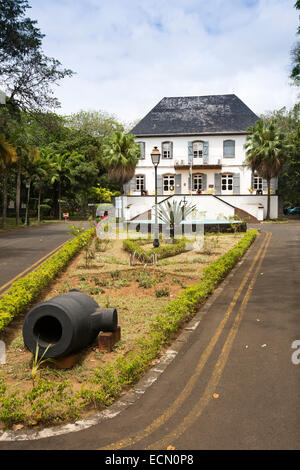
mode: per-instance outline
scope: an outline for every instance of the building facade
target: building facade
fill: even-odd
[[[236,95],[213,95],[209,96],[163,98],[131,131],[136,137],[136,141],[141,147],[141,157],[136,168],[135,177],[124,187],[126,195],[155,195],[155,173],[150,154],[155,146],[159,149],[161,156],[157,171],[157,193],[162,196],[191,194],[238,195],[267,194],[267,182],[252,173],[244,164],[246,156],[244,145],[245,145],[249,126],[254,126],[258,118]],[[271,183],[272,194],[276,194],[277,182],[275,178]]]

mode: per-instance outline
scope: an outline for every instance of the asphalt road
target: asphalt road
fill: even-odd
[[[292,363],[292,342],[300,339],[299,285],[300,273],[300,223],[286,224],[262,224],[262,232],[243,259],[206,305],[201,308],[194,321],[170,347],[173,359],[152,385],[141,392],[142,387],[128,399],[129,406],[114,415],[116,407],[111,407],[111,418],[77,432],[71,427],[63,434],[34,439],[15,441],[0,441],[0,449],[81,449],[124,450],[147,449],[165,450],[170,446],[178,450],[257,449],[300,449],[300,364]],[[159,362],[155,368],[161,367]]]
[[[49,254],[55,250],[63,243],[72,238],[68,232],[70,226],[70,222],[52,223],[39,226],[27,227],[8,231],[0,233],[0,294],[4,292],[9,286],[10,281],[14,279],[22,273],[26,274],[31,267],[35,267]]]

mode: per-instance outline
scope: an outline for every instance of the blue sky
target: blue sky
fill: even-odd
[[[38,21],[38,26],[45,35],[43,46],[45,53],[61,61],[64,67],[70,68],[77,73],[71,78],[64,79],[54,91],[62,106],[60,112],[64,114],[85,110],[103,110],[118,117],[122,121],[129,122],[142,117],[164,96],[184,96],[235,93],[257,114],[285,106],[290,107],[296,102],[297,88],[289,86],[290,50],[297,39],[298,15],[294,6],[296,0],[91,0],[28,0],[32,7],[27,14]]]

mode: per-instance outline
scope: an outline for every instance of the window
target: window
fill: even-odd
[[[223,143],[223,156],[228,158],[232,158],[235,157],[235,141],[233,140],[225,140]]]
[[[253,176],[253,189],[256,190],[262,190],[263,188],[263,180],[262,178],[257,176]]]
[[[165,175],[163,178],[163,188],[164,192],[166,192],[174,190],[175,186],[175,175]]]
[[[203,190],[203,186],[202,175],[198,174],[199,175],[195,174],[194,176],[193,174],[193,185],[192,187],[193,191]]]
[[[222,191],[232,191],[233,189],[233,175],[229,174],[222,174],[221,177],[221,183]]]
[[[145,176],[143,175],[137,175],[136,178],[136,191],[140,191],[145,190]]]
[[[141,150],[141,154],[140,159],[145,159],[145,142],[138,142],[138,143],[140,146]]]
[[[193,157],[196,158],[201,158],[203,155],[203,142],[199,141],[195,141],[194,143],[193,141]]]
[[[172,142],[163,142],[162,145],[162,158],[167,158],[165,159],[171,158],[173,157],[172,152]]]

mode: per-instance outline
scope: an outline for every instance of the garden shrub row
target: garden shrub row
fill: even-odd
[[[94,234],[95,230],[92,228],[84,232],[70,241],[65,243],[63,247],[40,266],[37,270],[30,273],[23,278],[19,279],[13,283],[8,291],[0,300],[0,331],[11,322],[13,318],[31,304],[32,301],[37,298],[43,288],[47,286],[52,279],[66,266],[69,261],[79,250],[85,246]]]
[[[148,262],[152,260],[152,256],[155,252],[157,255],[157,259],[161,259],[177,255],[186,251],[186,240],[181,240],[173,244],[160,246],[156,248],[149,250],[144,249],[140,244],[139,241],[129,239],[123,240],[123,249],[130,253],[136,253],[136,256],[143,261]]]

